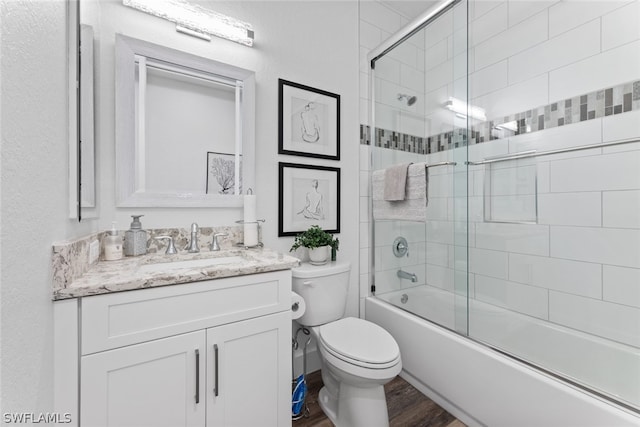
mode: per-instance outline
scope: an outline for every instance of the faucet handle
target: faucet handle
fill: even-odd
[[[168,240],[167,250],[166,248],[165,254],[177,254],[178,252],[175,247],[173,239],[171,236],[157,236],[153,238],[156,240]]]
[[[213,236],[212,242],[210,248],[211,251],[220,251],[220,248],[217,237],[221,237],[228,236],[228,233],[215,233]]]

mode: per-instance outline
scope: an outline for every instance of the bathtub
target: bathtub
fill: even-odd
[[[467,323],[464,303],[456,313],[453,293],[426,286],[421,286],[365,299],[365,318],[389,330],[399,344],[403,363],[402,377],[469,426],[542,427],[609,427],[640,426],[640,415],[610,402],[492,349],[475,341],[486,341],[508,353],[529,355],[529,360],[540,366],[554,366],[569,376],[584,378],[585,373],[591,375],[589,382],[592,386],[605,388],[615,383],[622,401],[640,401],[640,351],[603,340],[473,300],[469,304],[469,325],[474,341],[396,307],[388,302],[419,313],[450,328]],[[607,360],[611,369],[606,372],[591,372],[589,362],[594,358]],[[554,348],[559,351],[549,352],[544,349]]]

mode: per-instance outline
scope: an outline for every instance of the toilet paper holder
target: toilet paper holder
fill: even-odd
[[[292,320],[296,320],[302,317],[306,310],[306,305],[304,299],[299,295],[291,290],[291,316]]]

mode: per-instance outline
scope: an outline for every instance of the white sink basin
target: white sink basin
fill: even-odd
[[[245,261],[244,257],[236,255],[230,256],[211,258],[198,259],[179,261],[172,261],[149,264],[143,265],[139,267],[138,271],[142,273],[154,273],[166,271],[170,271],[184,269],[189,269],[208,268],[228,264],[237,264]]]

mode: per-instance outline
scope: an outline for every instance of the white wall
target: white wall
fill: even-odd
[[[67,145],[66,6],[64,1],[28,1],[8,0],[0,2],[2,19],[1,40],[2,60],[0,69],[2,93],[1,104],[1,130],[2,140],[1,163],[1,238],[0,335],[1,411],[21,411],[38,412],[52,410],[52,365],[53,339],[50,264],[52,242],[88,233],[92,226],[67,220]]]

